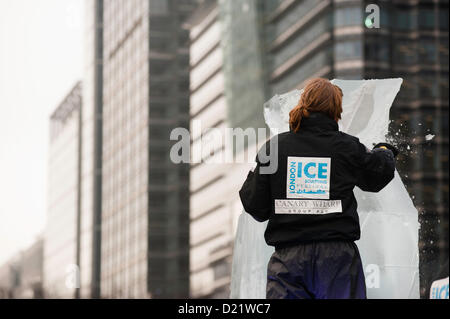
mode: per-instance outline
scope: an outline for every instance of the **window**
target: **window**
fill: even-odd
[[[441,163],[442,171],[448,173],[449,165],[449,149],[448,144],[446,145],[442,145],[441,159]],[[448,197],[448,194],[447,195]]]
[[[439,8],[439,28],[442,30],[448,31],[449,29],[449,25],[448,6],[446,7]]]
[[[287,11],[285,15],[274,24],[274,32],[268,40],[270,41],[275,40],[271,38],[275,38],[282,34],[288,29],[299,21],[303,19],[307,14],[317,6],[317,0],[306,0],[299,4],[298,4]]]
[[[427,215],[429,215],[429,217],[433,218],[430,213],[432,213],[432,211],[436,209],[436,204],[438,203],[440,196],[439,192],[436,192],[436,180],[432,179],[432,180],[425,179],[424,181],[423,179],[423,203],[424,207],[427,212]],[[436,222],[432,220],[432,224],[436,224]]]
[[[394,43],[394,63],[399,64],[414,64],[418,62],[417,59],[417,49],[416,51],[417,46],[415,42],[414,41],[406,40],[401,40],[403,41],[398,41]]]
[[[335,57],[337,61],[349,60],[356,59],[361,59],[362,57],[362,41],[358,40],[354,40],[356,41],[347,41],[338,43],[335,47]]]
[[[165,117],[166,115],[167,108],[165,104],[156,102],[150,102],[150,107],[149,111],[150,115],[150,118],[158,118]]]
[[[437,148],[436,144],[431,144],[427,143],[422,146],[424,147],[423,148],[421,153],[422,159],[422,168],[423,172],[432,174],[437,172],[439,168],[439,158],[437,155]]]
[[[166,0],[150,0],[150,15],[164,15],[168,13],[168,1]]]
[[[231,267],[227,261],[225,260],[223,260],[218,262],[213,266],[214,278],[216,280],[229,276],[230,276],[230,273]]]
[[[172,42],[170,38],[165,36],[160,36],[155,34],[151,34],[150,37],[150,49],[159,52],[165,52],[171,49],[171,43]]]
[[[439,82],[440,98],[443,99],[448,99],[449,97],[448,92],[449,94],[448,72],[441,72],[441,76]]]
[[[396,15],[396,19],[395,19],[397,23],[396,27],[400,30],[406,30],[404,31],[412,30],[416,29],[417,25],[417,14],[411,10],[405,9],[397,11]]]
[[[437,60],[437,56],[436,45],[434,41],[431,40],[421,41],[419,48],[419,58],[422,64],[423,63],[435,63]]]
[[[390,50],[389,45],[387,41],[383,41],[368,39],[366,40],[365,49],[365,56],[366,60],[376,61],[387,62],[389,61],[390,54]]]
[[[444,110],[441,110],[441,117],[440,115],[441,123],[441,136],[445,137],[449,135],[449,114],[448,109],[446,110],[442,109]]]
[[[436,81],[436,77],[432,74],[421,74],[418,79],[419,89],[419,93],[421,98],[438,98],[439,94],[438,89],[439,91],[438,82]]]
[[[295,55],[310,44],[315,40],[328,31],[328,23],[325,19],[321,18],[299,35],[294,39],[278,50],[274,55],[274,67],[276,68],[283,64],[290,58]]]
[[[150,126],[150,131],[149,135],[151,139],[162,139],[166,140],[170,135],[170,128],[165,125],[159,125],[153,124],[151,125]]]
[[[149,183],[153,185],[158,184],[158,185],[165,184],[167,181],[167,174],[165,171],[154,169],[150,169],[149,174]],[[165,200],[165,196],[164,198],[165,193],[156,193],[158,194],[153,193],[149,195],[149,202],[157,201],[158,202],[164,202]]]
[[[335,26],[341,26],[362,25],[362,24],[363,19],[362,10],[360,7],[346,7],[344,8],[339,8],[335,11],[334,18],[334,22]]]
[[[448,39],[447,40],[447,41],[442,40],[442,41],[443,42],[439,43],[439,47],[440,61],[441,66],[446,67],[448,68],[449,56]]]
[[[434,29],[435,25],[435,17],[434,10],[432,9],[420,9],[419,11],[419,15],[418,19],[419,29]]]
[[[171,20],[167,17],[161,16],[157,16],[153,17],[153,15],[150,19],[150,30],[154,31],[169,32],[172,25],[171,24]]]

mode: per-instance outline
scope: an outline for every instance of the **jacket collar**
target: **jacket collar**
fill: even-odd
[[[339,127],[337,122],[329,117],[325,114],[320,112],[311,112],[309,116],[301,120],[299,132],[304,131],[338,131]]]

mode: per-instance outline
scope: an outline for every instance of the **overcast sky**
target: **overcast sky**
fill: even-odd
[[[84,64],[83,60],[84,0],[0,0],[0,265],[17,252],[31,244],[44,228],[47,202],[46,190],[47,180],[47,157],[49,129],[49,116],[76,82],[82,78]]]

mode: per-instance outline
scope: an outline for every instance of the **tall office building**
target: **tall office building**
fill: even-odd
[[[148,80],[149,76],[148,57],[149,38],[148,29],[148,1],[104,1],[103,12],[103,81],[102,85],[103,95],[102,162],[101,271],[101,296],[108,298],[142,298],[147,296],[147,273],[148,199],[147,189],[148,145]]]
[[[148,203],[149,207],[148,222],[148,288],[153,297],[187,297],[189,293],[189,164],[174,164],[169,157],[171,147],[175,142],[167,141],[172,129],[176,127],[189,128],[189,34],[182,26],[183,22],[193,11],[197,5],[198,0],[162,0],[156,1],[150,0],[149,33],[149,72],[148,157]]]
[[[427,275],[448,257],[448,1],[380,1],[346,0],[248,0],[244,1],[218,1],[221,35],[223,86],[227,104],[225,113],[220,111],[231,127],[263,127],[262,114],[262,103],[274,95],[303,87],[306,80],[312,77],[355,79],[402,77],[404,81],[402,88],[392,108],[391,117],[394,121],[390,132],[393,140],[400,146],[403,152],[398,161],[398,168],[418,208],[421,223],[420,240],[422,287],[426,286]],[[379,29],[373,20],[367,20],[366,6],[376,4],[380,9]],[[204,14],[203,21],[197,23],[211,34],[212,24],[207,23],[209,16]],[[193,67],[191,79],[198,78],[199,65]],[[194,40],[190,51],[195,52],[195,46],[208,47],[207,43],[198,46]],[[197,107],[194,96],[199,94],[194,89],[191,108]],[[427,134],[436,135],[431,141],[424,139]],[[203,32],[198,38],[206,37],[207,31]],[[217,41],[217,35],[209,41]]]
[[[83,133],[83,165],[83,174],[88,180],[83,177],[83,205],[81,245],[81,280],[91,287],[91,296],[108,298],[187,297],[189,288],[189,195],[189,166],[173,164],[169,159],[171,127],[189,127],[189,67],[188,32],[181,27],[182,22],[191,12],[196,4],[195,0],[174,1],[170,0],[134,0],[130,1],[92,0],[88,2],[88,67],[85,102],[87,106],[83,111]]]
[[[47,222],[44,235],[44,264],[43,268],[44,288],[46,296],[56,298],[71,298],[75,296],[76,285],[68,284],[68,273],[75,272],[72,276],[77,277],[77,229],[80,205],[80,177],[79,172],[80,162],[81,130],[81,104],[82,98],[81,83],[77,83],[64,100],[52,114],[50,120],[50,140],[48,197]]]
[[[81,163],[80,172],[81,176],[80,207],[80,220],[78,234],[79,252],[77,257],[80,273],[80,288],[77,292],[76,297],[87,298],[100,298],[100,279],[101,215],[101,204],[102,140],[102,122],[103,92],[102,88],[103,80],[103,0],[85,0],[85,48],[85,70],[83,82],[83,102],[81,124],[82,129],[81,144]]]

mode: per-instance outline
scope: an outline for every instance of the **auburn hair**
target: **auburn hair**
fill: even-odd
[[[337,86],[333,84],[328,80],[323,78],[315,78],[308,81],[301,96],[297,105],[289,112],[289,124],[292,131],[299,132],[301,121],[304,118],[309,117],[310,112],[320,112],[325,114],[336,121],[336,122],[341,119],[342,107],[342,100],[343,94],[341,89]]]

